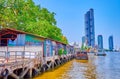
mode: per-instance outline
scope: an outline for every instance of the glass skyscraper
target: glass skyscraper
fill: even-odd
[[[84,44],[86,40],[85,36],[83,36],[82,39],[82,44]]]
[[[113,40],[113,36],[109,36],[109,40],[108,38],[109,44],[109,50],[113,51],[114,47]]]
[[[94,47],[95,45],[95,37],[94,24],[94,11],[95,10],[91,9],[90,10],[86,12],[85,17],[85,36],[87,40],[87,45],[90,46]]]
[[[98,39],[97,37],[98,41],[98,49],[101,49],[99,50],[103,49],[103,39],[102,35],[98,35]]]

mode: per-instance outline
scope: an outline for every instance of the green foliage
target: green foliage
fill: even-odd
[[[64,49],[63,54],[66,55],[67,53],[66,49],[65,51]]]
[[[64,43],[68,43],[67,38],[64,36],[63,35],[61,29],[56,26],[56,21],[54,17],[56,13],[48,11],[46,8],[41,8],[40,5],[35,5],[33,1],[31,0],[0,0],[0,28],[1,26],[3,27],[16,28],[16,29],[24,31],[34,33],[32,34],[37,34],[45,37],[53,39],[57,41],[63,42]]]
[[[87,50],[91,48],[88,46],[84,46],[84,44],[82,44],[81,49],[82,50]]]
[[[63,53],[63,49],[61,47],[58,51],[58,55],[61,56]]]
[[[81,50],[85,50],[84,43],[83,45],[82,43]]]
[[[67,53],[67,51],[65,49],[61,48],[58,50],[58,55],[60,55],[60,56],[64,54],[65,56]]]

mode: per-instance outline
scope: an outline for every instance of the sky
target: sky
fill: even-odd
[[[82,36],[86,35],[85,34],[84,14],[91,8],[95,9],[94,10],[95,28],[95,35],[96,45],[97,43],[97,36],[99,35],[103,35],[103,40],[104,48],[108,48],[108,37],[111,35],[113,35],[114,44],[114,48],[120,48],[120,0],[34,0],[35,3],[41,5],[41,7],[47,8],[50,12],[54,12],[56,13],[55,18],[57,22],[57,26],[62,29],[62,33],[68,38],[69,43],[73,42],[77,42],[81,43],[82,41]]]

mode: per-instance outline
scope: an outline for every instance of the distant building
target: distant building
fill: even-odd
[[[99,50],[103,49],[103,39],[102,35],[98,35],[98,39],[97,37],[98,41],[98,49],[101,49]]]
[[[94,24],[94,11],[95,10],[91,9],[90,10],[86,12],[85,17],[85,36],[87,40],[87,45],[90,46],[94,47],[95,45],[95,37]]]
[[[79,43],[74,42],[73,47],[74,45],[75,51],[75,52],[80,51],[80,47]]]
[[[86,41],[86,37],[84,35],[82,38],[82,43],[83,45]]]
[[[114,47],[113,40],[113,36],[109,36],[109,40],[108,38],[109,44],[109,50],[113,51]]]

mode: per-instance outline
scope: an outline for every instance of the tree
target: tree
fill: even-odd
[[[65,36],[63,39],[63,35],[61,29],[56,26],[56,22],[57,23],[54,17],[56,13],[48,11],[46,8],[41,8],[40,5],[35,5],[35,3],[31,0],[0,0],[0,26],[2,27],[6,27],[13,28],[27,32],[33,33],[36,34],[49,38],[53,39],[57,41],[59,41],[64,43],[68,43],[67,39]]]

